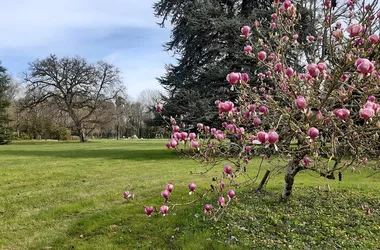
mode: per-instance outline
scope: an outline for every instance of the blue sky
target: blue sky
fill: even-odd
[[[28,66],[28,62],[45,57],[52,53],[62,56],[73,56],[78,55],[86,58],[90,61],[105,60],[118,66],[122,72],[123,80],[131,97],[136,98],[140,92],[146,89],[162,89],[154,78],[164,74],[164,64],[175,61],[170,55],[162,50],[162,44],[170,39],[170,32],[168,28],[162,29],[156,24],[159,20],[154,17],[152,7],[154,0],[66,0],[59,1],[50,0],[0,0],[0,32],[1,36],[0,43],[0,61],[16,79]]]

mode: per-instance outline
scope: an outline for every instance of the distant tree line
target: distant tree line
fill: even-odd
[[[37,60],[30,63],[28,71],[24,73],[20,83],[16,83],[7,73],[5,68],[0,65],[0,144],[6,143],[13,139],[46,139],[69,140],[76,139],[84,142],[89,138],[127,138],[131,137],[138,138],[154,138],[165,133],[163,129],[151,125],[154,118],[153,109],[156,103],[160,102],[161,94],[158,90],[143,90],[135,101],[131,100],[126,94],[120,76],[120,72],[115,66],[102,61],[92,64],[80,57],[68,58],[57,58],[54,54],[42,60]]]

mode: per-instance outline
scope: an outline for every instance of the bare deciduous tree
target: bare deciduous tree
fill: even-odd
[[[60,110],[67,113],[73,121],[76,130],[79,135],[82,143],[86,141],[86,136],[91,130],[85,128],[85,124],[91,123],[96,124],[96,120],[94,115],[97,109],[105,102],[112,99],[121,89],[121,80],[119,70],[114,66],[105,62],[100,61],[95,64],[90,64],[84,59],[79,57],[58,59],[55,55],[51,55],[45,59],[32,62],[30,64],[29,72],[24,74],[24,81],[26,84],[26,100],[24,104],[25,107],[31,107],[47,100],[53,101],[58,106]]]

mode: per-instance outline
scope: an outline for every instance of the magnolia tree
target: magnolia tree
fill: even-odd
[[[220,208],[226,204],[223,195],[224,183],[228,181],[234,185],[238,185],[236,178],[245,175],[250,183],[258,178],[249,176],[249,168],[260,168],[249,163],[253,157],[260,156],[262,162],[268,159],[275,159],[275,169],[285,169],[284,185],[281,199],[288,199],[291,194],[295,176],[302,170],[312,170],[328,178],[334,178],[335,172],[362,165],[378,164],[380,152],[379,134],[380,130],[380,71],[379,40],[380,14],[377,0],[367,3],[350,0],[342,6],[338,6],[335,11],[339,11],[339,19],[332,7],[332,0],[323,0],[325,20],[320,24],[320,34],[310,34],[305,41],[300,41],[298,35],[293,32],[299,19],[296,7],[292,2],[275,0],[274,5],[275,9],[270,27],[263,27],[256,21],[254,27],[260,35],[260,29],[272,29],[270,38],[250,36],[251,27],[245,25],[241,30],[241,35],[248,43],[243,49],[248,57],[256,58],[261,62],[255,76],[249,76],[242,72],[231,72],[226,78],[231,87],[231,91],[236,91],[238,97],[234,102],[221,100],[216,102],[222,129],[211,128],[198,122],[196,133],[185,130],[186,126],[180,124],[172,117],[169,122],[173,132],[172,137],[166,146],[188,155],[205,164],[206,171],[217,166],[221,168],[221,178],[213,178],[219,185],[211,188],[218,191]],[[305,55],[299,54],[299,61],[295,62],[289,55],[303,45],[311,48],[312,53]],[[205,215],[211,211],[211,204],[205,204]],[[232,189],[226,193],[230,198],[236,196]],[[258,83],[261,87],[252,87],[249,83]],[[195,184],[190,184],[189,191],[195,190]],[[159,113],[163,107],[160,103],[156,108]],[[302,69],[294,66],[303,64]],[[165,193],[170,194],[171,189]],[[222,164],[227,161],[227,165]]]

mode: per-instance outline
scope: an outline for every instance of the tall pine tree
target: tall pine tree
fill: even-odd
[[[171,39],[164,47],[166,51],[174,53],[177,59],[177,64],[171,64],[166,67],[167,73],[158,79],[161,85],[166,89],[169,95],[165,100],[164,115],[174,117],[180,115],[185,123],[201,122],[213,126],[218,114],[214,102],[218,100],[235,100],[234,92],[230,91],[225,78],[229,72],[245,72],[254,77],[261,70],[256,67],[257,61],[253,60],[245,55],[243,48],[246,44],[246,39],[239,39],[239,28],[245,25],[254,26],[254,21],[258,20],[264,27],[269,27],[273,11],[272,6],[273,0],[244,0],[240,1],[232,0],[160,0],[154,4],[155,16],[162,18],[161,26],[170,20],[173,29]],[[310,30],[300,26],[300,40],[306,36],[303,31]],[[308,15],[304,15],[302,24],[307,24]],[[255,83],[251,80],[250,85],[254,87]],[[256,31],[253,27],[252,32],[256,35]]]
[[[7,109],[10,105],[10,99],[8,93],[8,91],[10,87],[10,81],[11,81],[10,77],[7,73],[5,68],[1,66],[1,61],[0,63],[0,145],[3,144],[9,143],[11,138],[11,132],[7,125],[10,120],[7,111]]]

